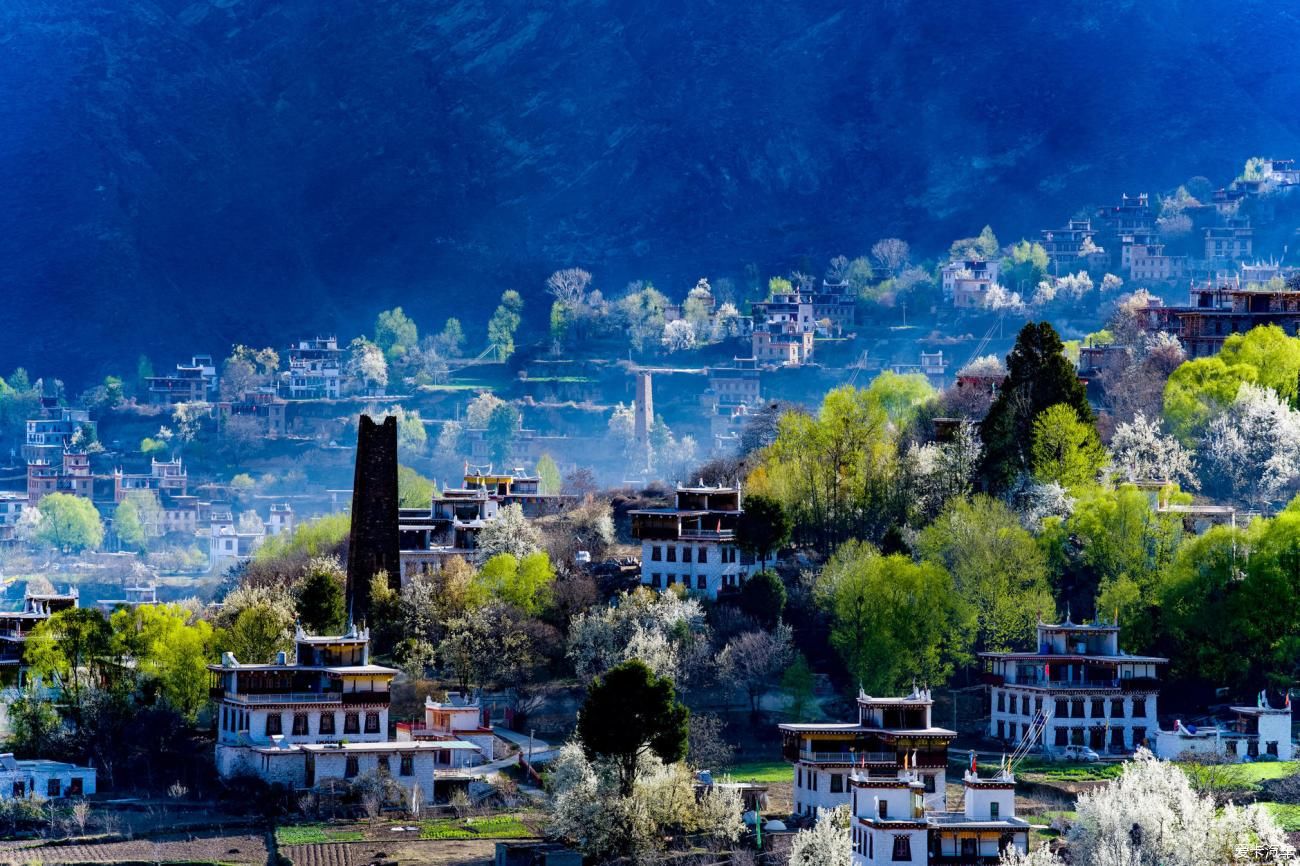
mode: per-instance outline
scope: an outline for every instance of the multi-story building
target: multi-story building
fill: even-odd
[[[242,663],[226,652],[219,665],[209,665],[217,721],[216,766],[223,777],[247,774],[293,789],[312,788],[331,780],[347,780],[371,773],[386,773],[410,793],[418,791],[425,802],[433,802],[452,782],[464,783],[463,769],[480,748],[461,739],[389,741],[390,683],[399,671],[371,663],[368,630],[352,628],[342,636],[311,636],[297,629],[293,662],[282,652],[273,663]]]
[[[701,398],[701,405],[710,422],[710,431],[714,451],[721,453],[735,450],[741,430],[751,411],[761,403],[760,372],[755,358],[735,358],[731,364],[710,367],[708,373],[708,386]]]
[[[854,327],[856,316],[856,297],[846,281],[835,283],[823,279],[820,290],[812,293],[813,318],[816,323],[829,322],[829,332],[838,335]]]
[[[292,533],[295,525],[294,514],[291,504],[287,502],[272,503],[269,512],[269,517],[265,525],[267,535],[272,536]]]
[[[754,328],[751,338],[752,355],[759,363],[780,366],[797,366],[810,362],[813,357],[817,325],[811,296],[795,292],[773,293],[769,300],[752,304]]]
[[[93,480],[88,454],[84,451],[64,450],[57,462],[38,460],[29,462],[27,468],[27,498],[30,505],[36,505],[44,497],[53,493],[65,493],[89,499],[93,498]]]
[[[1300,291],[1240,288],[1234,281],[1193,285],[1189,304],[1185,306],[1154,305],[1143,309],[1146,327],[1151,330],[1165,331],[1180,338],[1189,359],[1217,354],[1229,335],[1247,332],[1258,325],[1275,324],[1291,336],[1300,335]]]
[[[1078,268],[1080,258],[1087,254],[1086,242],[1090,241],[1094,235],[1091,220],[1072,220],[1062,229],[1045,229],[1041,231],[1042,238],[1041,244],[1047,254],[1052,272],[1058,276],[1064,271],[1068,273]]]
[[[114,471],[114,502],[120,503],[133,491],[149,491],[168,496],[186,496],[188,487],[188,476],[180,457],[165,461],[151,459],[150,473],[126,473],[119,469]]]
[[[209,572],[219,573],[243,560],[249,559],[266,538],[265,525],[247,527],[236,523],[230,510],[214,510],[209,521]]]
[[[218,381],[216,365],[210,355],[194,355],[189,364],[177,363],[175,372],[169,375],[149,377],[147,381],[150,403],[166,405],[195,402],[207,402],[216,394]]]
[[[28,507],[28,499],[26,493],[0,492],[0,547],[13,546],[19,543],[18,526],[24,512]]]
[[[495,520],[503,507],[517,504],[525,517],[532,519],[557,512],[574,499],[569,495],[541,492],[541,479],[534,475],[485,472],[476,467],[471,472],[467,466],[462,488],[446,488],[434,497],[429,508],[404,508],[399,510],[399,536],[402,580],[420,573],[428,573],[438,568],[451,556],[471,557],[475,556],[477,534],[489,523]]]
[[[62,407],[56,416],[27,420],[25,440],[22,449],[22,457],[29,462],[45,462],[52,465],[60,461],[64,451],[84,446],[86,442],[77,443],[78,435],[85,441],[93,441],[96,434],[96,423],[90,420],[88,411]]]
[[[252,424],[255,431],[266,438],[277,438],[287,433],[287,402],[278,395],[272,386],[244,392],[237,400],[221,400],[214,405],[219,431],[224,435],[232,419],[244,419]]]
[[[284,397],[295,400],[322,399],[338,399],[340,395],[343,364],[343,350],[339,348],[336,336],[331,335],[296,341],[288,350],[288,369],[285,381]]]
[[[1001,862],[1005,851],[1013,847],[1027,854],[1031,824],[1016,815],[1015,776],[1005,768],[989,778],[981,778],[973,767],[963,774],[963,810],[954,813],[928,804],[922,784],[910,770],[896,777],[872,775],[868,769],[849,775],[851,819],[850,828],[853,866],[876,866],[904,864],[915,866],[992,866]]]
[[[641,584],[662,591],[678,584],[689,590],[714,598],[721,592],[737,590],[754,567],[753,557],[743,553],[736,544],[735,529],[742,513],[741,490],[737,487],[677,487],[674,508],[634,510],[630,512],[633,537],[641,541]]]
[[[1148,235],[1153,234],[1156,226],[1156,216],[1150,205],[1150,199],[1147,193],[1131,195],[1124,193],[1119,204],[1099,208],[1096,214],[1096,232],[1108,243],[1119,239],[1126,235]]]
[[[1083,744],[1097,751],[1125,754],[1146,743],[1157,729],[1158,670],[1169,661],[1161,657],[1128,655],[1119,649],[1119,627],[1116,623],[1074,624],[1068,618],[1063,624],[1037,624],[1037,650],[1030,652],[988,652],[980,654],[986,665],[990,694],[989,736],[1013,744],[1030,735],[1047,750]]]
[[[916,689],[904,697],[872,697],[860,691],[857,701],[859,717],[857,723],[781,723],[784,759],[794,764],[794,813],[815,818],[818,809],[831,809],[850,802],[849,774],[857,772],[877,778],[912,779],[918,783],[925,805],[931,809],[944,807],[949,746],[957,733],[932,725],[933,702],[929,689]]]
[[[1251,257],[1253,253],[1253,229],[1247,219],[1235,219],[1223,226],[1205,228],[1204,258],[1213,261],[1237,261]]]
[[[1187,268],[1187,259],[1183,256],[1166,255],[1164,243],[1130,243],[1126,240],[1122,248],[1122,257],[1125,261],[1128,276],[1131,280],[1145,282],[1169,282],[1184,278]]]
[[[942,270],[942,289],[944,298],[957,308],[966,309],[976,309],[983,308],[987,293],[992,286],[997,284],[1000,274],[1000,263],[996,260],[967,259],[948,263]]]

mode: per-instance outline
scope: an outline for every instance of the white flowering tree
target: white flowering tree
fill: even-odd
[[[813,827],[799,831],[792,839],[789,860],[790,866],[850,866],[852,859],[852,840],[850,832],[850,814],[847,806],[841,806],[832,811],[819,808],[816,822]]]
[[[1132,421],[1118,424],[1111,440],[1112,468],[1128,481],[1157,480],[1175,482],[1195,490],[1198,485],[1194,455],[1172,436],[1163,434],[1160,420],[1148,420],[1143,412],[1138,412]]]
[[[640,588],[619,596],[614,605],[577,614],[571,621],[567,646],[567,654],[578,676],[586,681],[631,658],[640,658],[655,674],[677,680],[681,674],[679,662],[686,645],[706,638],[705,614],[697,599]]]
[[[1138,866],[1145,863],[1166,866],[1198,866],[1204,864],[1289,863],[1296,853],[1270,814],[1257,804],[1242,809],[1231,804],[1219,810],[1213,798],[1195,791],[1186,775],[1178,766],[1156,759],[1148,750],[1140,749],[1119,778],[1103,787],[1078,795],[1076,819],[1065,836],[1071,862],[1093,866]],[[1059,857],[1041,851],[1031,857],[1007,854],[1002,861],[1009,866],[1054,866],[1063,862]]]
[[[984,308],[997,312],[1006,312],[1014,314],[1023,314],[1027,308],[1019,292],[1010,291],[1000,284],[992,284],[984,295]]]
[[[1300,475],[1300,413],[1290,407],[1271,389],[1244,383],[1226,411],[1210,422],[1198,449],[1207,488],[1213,493],[1230,496],[1256,508],[1262,508],[1283,498]]]
[[[589,760],[576,743],[563,745],[551,768],[548,834],[568,840],[587,856],[603,862],[623,854],[641,858],[663,848],[667,835],[678,833],[707,837],[717,843],[734,843],[744,830],[741,798],[735,789],[716,785],[697,797],[694,775],[684,763],[664,764],[650,753],[642,757],[630,796],[619,795],[618,776],[606,762]]]
[[[484,561],[498,554],[509,553],[520,559],[540,550],[543,542],[540,530],[526,518],[518,504],[511,504],[500,509],[495,519],[488,521],[478,533],[475,549],[477,556]]]
[[[695,328],[688,320],[678,319],[668,323],[665,327],[661,341],[663,347],[670,353],[689,350],[695,348],[697,339]]]

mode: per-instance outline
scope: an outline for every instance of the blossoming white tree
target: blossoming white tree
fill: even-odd
[[[1243,383],[1233,402],[1223,414],[1211,421],[1199,446],[1199,455],[1205,470],[1204,479],[1213,492],[1234,497],[1256,508],[1278,501],[1300,476],[1300,413],[1290,407],[1271,389]]]
[[[676,680],[681,673],[679,664],[683,643],[704,637],[706,629],[704,611],[697,599],[680,597],[673,593],[657,593],[647,589],[640,589],[620,596],[616,605],[578,614],[570,623],[567,654],[580,678],[587,680],[628,659],[639,658],[658,675]]]
[[[1173,481],[1195,489],[1199,484],[1196,476],[1194,456],[1174,437],[1162,433],[1160,420],[1147,420],[1144,413],[1138,412],[1132,421],[1117,425],[1111,441],[1112,467],[1128,481],[1151,480]]]
[[[1176,765],[1158,760],[1148,750],[1140,749],[1119,778],[1099,789],[1081,794],[1077,802],[1077,817],[1065,836],[1071,862],[1096,866],[1135,866],[1149,863],[1164,866],[1197,866],[1201,864],[1288,863],[1295,852],[1270,814],[1257,804],[1242,809],[1230,804],[1220,811],[1211,797],[1196,793],[1185,773]],[[1003,866],[1055,866],[1064,862],[1055,855],[1041,850],[1030,856],[1009,852],[1003,857]],[[1270,852],[1267,859],[1256,859],[1256,853]]]
[[[832,811],[819,809],[816,823],[809,829],[800,830],[792,839],[789,862],[790,866],[850,866],[852,859],[852,843],[850,831],[850,818],[847,806],[841,806]]]

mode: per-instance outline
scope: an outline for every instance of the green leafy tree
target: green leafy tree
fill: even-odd
[[[461,322],[455,316],[447,319],[442,330],[435,339],[435,347],[440,354],[448,358],[457,358],[461,356],[466,339]]]
[[[96,509],[89,499],[62,493],[53,493],[42,498],[37,507],[41,517],[34,539],[37,543],[62,552],[71,553],[97,549],[102,545],[104,532],[102,522]]]
[[[509,458],[514,439],[520,423],[520,413],[512,404],[502,403],[494,407],[487,421],[485,437],[493,462],[499,465],[505,464]]]
[[[1164,387],[1164,416],[1171,432],[1186,446],[1193,447],[1210,421],[1232,403],[1243,383],[1256,383],[1260,374],[1254,366],[1246,364],[1228,364],[1219,356],[1189,360],[1179,365],[1170,376]]]
[[[1092,424],[1080,421],[1075,409],[1065,404],[1057,404],[1043,411],[1034,419],[1031,462],[1034,477],[1041,482],[1055,482],[1066,488],[1073,488],[1096,483],[1099,475],[1108,462],[1108,455]]]
[[[241,610],[222,639],[223,646],[243,663],[266,664],[273,662],[277,652],[292,650],[293,622],[292,613],[272,604],[256,603]]]
[[[805,718],[815,699],[815,676],[805,656],[800,652],[796,652],[794,660],[784,672],[781,682],[781,688],[790,700],[788,709],[791,717],[796,720]]]
[[[874,694],[891,694],[907,688],[915,679],[934,684],[945,684],[957,664],[967,662],[976,619],[968,604],[958,594],[951,575],[940,565],[930,561],[916,562],[902,555],[883,556],[868,544],[852,540],[835,551],[820,580],[818,594],[832,621],[831,643],[838,652],[852,680]]]
[[[793,287],[790,280],[780,277],[772,277],[769,281],[768,287],[769,291],[769,297],[778,294],[785,294],[793,291]]]
[[[392,413],[398,418],[398,439],[400,448],[410,453],[418,455],[424,453],[428,438],[426,428],[418,410],[406,410],[399,407]]]
[[[1031,648],[1039,613],[1050,613],[1055,606],[1047,578],[1047,559],[1031,534],[1023,528],[1017,515],[999,500],[979,495],[970,500],[956,499],[918,536],[916,548],[922,559],[940,564],[952,575],[957,594],[976,612],[975,647],[977,651],[1005,651]]]
[[[339,561],[333,557],[316,557],[309,562],[295,588],[297,613],[305,629],[310,633],[319,635],[340,634],[344,626],[346,613],[345,609],[344,588],[346,577]]]
[[[1018,475],[1029,471],[1033,421],[1043,411],[1056,404],[1065,404],[1073,408],[1080,422],[1092,425],[1094,420],[1084,386],[1080,381],[1075,367],[1065,356],[1060,338],[1048,322],[1027,323],[1019,334],[1015,345],[1007,360],[1008,375],[979,431],[985,446],[982,474],[990,490],[1000,491],[1008,487]]]
[[[541,493],[549,495],[558,495],[562,490],[563,485],[561,473],[554,459],[548,454],[542,454],[536,464],[536,473],[539,478]]]
[[[149,491],[130,491],[114,510],[113,519],[113,527],[122,545],[142,553],[147,551],[151,539],[162,534],[164,515],[162,508],[153,492]]]
[[[1086,611],[1094,599],[1097,615],[1111,618],[1118,610],[1131,649],[1147,650],[1152,647],[1158,613],[1158,590],[1163,572],[1168,568],[1182,538],[1181,521],[1175,516],[1158,512],[1151,496],[1131,485],[1124,485],[1112,490],[1098,487],[1079,490],[1072,515],[1062,524],[1057,518],[1048,518],[1040,540],[1049,550],[1049,561],[1056,560],[1061,571],[1057,579],[1058,597],[1071,604],[1073,610]]]
[[[414,321],[407,317],[400,306],[384,311],[378,315],[375,326],[375,343],[384,353],[386,358],[391,362],[401,357],[408,351],[417,347],[419,343],[418,329]]]
[[[157,684],[159,693],[165,702],[189,721],[193,721],[208,699],[208,673],[205,666],[215,660],[216,644],[213,628],[209,622],[199,619],[192,621],[189,610],[175,603],[118,609],[111,618],[115,640],[125,655],[132,659],[137,676]]]
[[[923,374],[897,374],[891,371],[883,371],[872,381],[867,390],[868,398],[878,403],[895,425],[903,425],[914,418],[919,407],[936,397],[936,392]]]
[[[760,560],[761,568],[766,569],[767,558],[789,543],[793,526],[788,514],[779,501],[771,497],[757,494],[746,497],[743,510],[737,522],[736,533],[736,542],[741,549],[752,554]]]
[[[401,508],[429,508],[433,498],[438,492],[435,483],[408,466],[398,465],[398,476],[399,504]]]
[[[991,260],[997,256],[1000,249],[999,243],[991,227],[986,225],[977,237],[959,239],[953,242],[950,248],[949,255],[950,260],[955,261],[970,259],[983,260]]]
[[[1044,247],[1039,243],[1022,240],[1012,246],[1007,256],[1002,260],[1000,282],[1012,290],[1019,291],[1023,286],[1027,293],[1046,277],[1049,264],[1049,258]]]
[[[544,551],[538,551],[519,558],[510,553],[500,553],[486,560],[478,575],[478,581],[484,590],[501,601],[514,606],[530,615],[536,614],[549,605],[555,574],[548,554]]]
[[[773,628],[783,615],[787,601],[787,593],[783,582],[776,573],[768,570],[762,570],[750,576],[741,587],[738,599],[738,605],[743,612],[768,629]]]
[[[607,759],[617,768],[620,794],[625,797],[631,795],[636,779],[638,762],[643,755],[652,753],[665,763],[675,763],[685,756],[688,743],[689,710],[677,700],[674,686],[668,678],[656,676],[641,660],[632,659],[613,668],[593,682],[578,718],[577,733],[579,741],[589,760]]]
[[[62,726],[62,721],[53,703],[25,691],[8,705],[9,736],[5,747],[19,758],[50,758],[59,742]]]
[[[113,666],[112,633],[108,621],[97,608],[73,608],[57,612],[34,628],[24,643],[23,656],[28,667],[46,683],[60,683],[76,718],[80,720],[88,691],[106,678]]]
[[[514,338],[520,323],[523,304],[521,296],[515,290],[507,290],[503,294],[499,305],[488,323],[488,343],[497,355],[498,361],[504,362],[514,353],[515,347]]]

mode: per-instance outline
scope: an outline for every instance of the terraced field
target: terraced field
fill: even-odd
[[[131,861],[255,864],[261,866],[267,862],[268,852],[262,834],[244,834],[145,840],[141,839],[119,842],[35,847],[30,843],[7,843],[0,846],[0,862],[38,862],[44,864],[79,863],[108,863]]]
[[[495,852],[495,843],[487,840],[404,840],[389,842],[342,843],[338,842],[282,846],[279,853],[292,860],[295,866],[357,866],[380,859],[394,860],[403,866],[419,864],[431,866],[478,866],[491,863]]]

